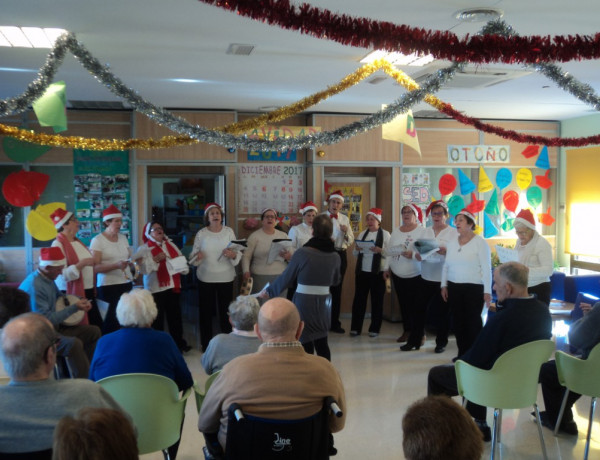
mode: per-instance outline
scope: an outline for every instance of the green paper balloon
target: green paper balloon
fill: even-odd
[[[531,207],[535,208],[539,206],[541,204],[542,200],[542,191],[540,187],[536,186],[532,186],[527,190],[526,195],[528,203]]]
[[[451,197],[448,201],[448,205],[450,214],[454,216],[455,216],[465,207],[465,203],[463,198],[457,195]]]
[[[23,163],[33,161],[41,156],[51,149],[53,147],[42,145],[40,145],[24,141],[11,137],[5,136],[2,141],[3,148],[7,156],[12,160],[19,163]]]
[[[507,232],[513,229],[514,227],[514,218],[507,218],[502,224],[501,226],[503,231]]]

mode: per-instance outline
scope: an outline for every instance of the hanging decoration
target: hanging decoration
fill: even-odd
[[[550,213],[552,207],[548,207],[546,213],[542,213],[538,214],[538,218],[539,222],[543,224],[543,225],[550,226],[555,222],[555,220]]]
[[[533,208],[537,208],[542,202],[543,197],[541,188],[537,186],[531,186],[527,191],[526,195],[528,204]]]
[[[543,189],[547,189],[551,187],[553,183],[549,176],[551,170],[547,169],[544,175],[536,175],[535,178],[536,184]]]
[[[516,210],[519,203],[519,196],[517,192],[513,190],[510,190],[505,193],[503,197],[503,202],[506,209],[514,213]]]
[[[499,234],[499,230],[494,224],[488,214],[484,212],[484,229],[483,234],[484,238],[490,238],[495,236]]]
[[[520,153],[526,158],[531,158],[537,155],[539,151],[539,146],[535,145],[529,145]]]
[[[526,168],[522,168],[517,171],[516,176],[516,182],[518,186],[521,190],[525,190],[530,184],[532,180],[532,171]]]
[[[550,169],[550,165],[547,146],[544,146],[541,151],[539,156],[535,164],[536,167],[542,169]]]
[[[485,205],[485,200],[478,200],[474,192],[471,195],[471,202],[466,208],[467,210],[473,214],[476,214],[480,212],[484,209]]]
[[[2,147],[7,156],[12,160],[18,163],[32,162],[52,148],[51,147],[30,142],[22,141],[10,136],[4,136],[2,140]],[[31,131],[32,134],[35,134]]]
[[[38,119],[40,126],[51,126],[55,133],[65,131],[67,128],[66,103],[66,86],[64,81],[59,81],[48,86],[48,87],[42,96],[33,102],[32,107]]]
[[[2,185],[2,192],[7,202],[14,206],[21,207],[29,206],[33,205],[35,201],[38,201],[41,195],[47,186],[50,176],[46,174],[37,172],[21,170],[21,171],[11,173],[7,176]]]
[[[479,192],[484,193],[489,191],[493,189],[493,185],[488,176],[485,172],[483,167],[481,166],[480,165],[479,172],[479,179],[478,190]]]
[[[449,212],[452,216],[456,216],[461,210],[465,208],[465,204],[464,200],[461,196],[457,195],[454,195],[448,200],[447,205],[448,203]]]
[[[439,191],[442,196],[448,195],[452,193],[455,189],[457,185],[457,180],[452,174],[446,173],[440,177],[438,185]]]
[[[28,215],[26,222],[26,228],[32,237],[40,241],[49,241],[55,238],[58,233],[50,216],[58,208],[66,209],[66,203],[54,202],[43,205],[41,204],[34,209],[32,209]]]
[[[471,180],[461,169],[458,170],[459,174],[460,194],[463,195],[467,195],[475,190],[476,186],[475,185]]]
[[[566,36],[555,36],[503,37],[499,35],[467,36],[463,39],[448,31],[436,31],[410,27],[406,25],[396,25],[386,21],[375,21],[364,17],[340,16],[329,10],[317,8],[305,3],[299,6],[293,5],[287,0],[266,0],[258,2],[251,0],[198,0],[204,3],[235,12],[239,15],[290,30],[297,30],[304,34],[337,42],[349,46],[399,51],[405,54],[418,53],[431,54],[440,59],[445,59],[453,61],[523,63],[535,63],[551,61],[564,62],[576,59],[596,59],[600,57],[600,34],[589,36],[574,35]]]
[[[494,216],[496,216],[500,214],[500,209],[498,201],[497,191],[498,190],[494,189],[492,194],[488,201],[488,202],[484,210],[487,214]]]
[[[501,190],[505,188],[511,184],[512,180],[512,172],[507,168],[501,168],[497,171],[496,178],[496,184],[500,189]]]
[[[510,230],[514,229],[514,217],[510,217],[506,215],[505,214],[505,219],[501,226],[502,230],[506,232],[510,231]]]

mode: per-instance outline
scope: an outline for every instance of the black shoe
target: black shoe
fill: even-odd
[[[484,443],[485,442],[490,442],[491,440],[491,429],[487,423],[488,422],[475,420],[475,422],[482,434]]]
[[[345,330],[340,326],[336,326],[338,327],[332,327],[330,330],[330,331],[335,333],[344,334],[345,332]]]
[[[567,421],[562,420],[559,431],[569,435],[578,435],[578,429],[576,424],[573,420]],[[540,419],[541,425],[553,431],[554,431],[555,427],[555,423],[551,420],[546,411],[540,411]],[[531,412],[531,415],[535,418],[535,412]]]
[[[188,352],[192,350],[192,347],[190,345],[186,344],[180,347],[180,351],[183,353],[184,353]]]
[[[420,349],[420,345],[416,345],[408,344],[407,342],[407,344],[400,346],[400,350],[403,351],[407,351],[418,350]]]
[[[436,346],[434,352],[438,354],[441,353],[443,353],[445,350],[445,346]]]

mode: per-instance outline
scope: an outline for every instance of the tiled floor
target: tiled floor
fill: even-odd
[[[345,429],[334,437],[339,452],[337,458],[346,459],[403,459],[401,420],[406,409],[413,401],[426,395],[426,379],[428,370],[435,365],[449,362],[456,353],[456,346],[452,340],[443,354],[433,354],[435,344],[432,336],[420,351],[400,352],[395,340],[400,333],[401,325],[384,322],[382,333],[378,338],[370,338],[366,335],[351,338],[347,335],[331,334],[330,341],[333,362],[340,372],[347,392],[347,421]],[[503,418],[501,458],[513,460],[530,460],[542,458],[537,428],[529,413],[531,409],[505,411]],[[549,430],[543,429],[549,459],[583,459],[590,399],[583,396],[576,406],[576,419],[580,433],[578,437],[561,435],[555,438]],[[178,460],[202,459],[203,436],[196,429],[197,414],[193,398],[186,408],[186,418]],[[194,350],[186,355],[186,360],[195,379],[201,383],[207,378],[200,365],[201,352]],[[593,429],[589,459],[600,459],[600,424],[596,421]],[[145,460],[162,459],[162,454],[156,453],[142,456]],[[489,459],[489,442],[483,457]],[[488,421],[491,425],[493,413],[488,410]],[[538,403],[543,410],[543,401],[539,393]],[[349,320],[344,318],[344,327],[348,330]]]

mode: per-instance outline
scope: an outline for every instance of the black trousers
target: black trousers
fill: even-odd
[[[152,294],[158,310],[158,314],[152,325],[153,328],[160,331],[164,331],[165,317],[168,325],[168,331],[171,336],[180,350],[188,344],[183,338],[183,332],[182,315],[180,301],[180,294],[175,292],[173,288],[158,292]]]
[[[339,319],[340,315],[341,307],[341,301],[342,287],[345,273],[347,269],[347,255],[346,250],[336,250],[336,251],[340,258],[341,262],[340,268],[341,280],[339,284],[334,286],[330,286],[330,292],[332,297],[331,316],[331,330],[336,329],[341,327],[341,323]]]
[[[322,338],[315,340],[311,342],[306,342],[302,344],[303,347],[306,353],[310,354],[314,354],[315,350],[317,355],[323,357],[329,361],[331,361],[331,354],[329,349],[327,336]]]
[[[436,366],[430,369],[428,376],[428,395],[438,395],[443,394],[451,397],[459,394],[458,392],[456,374],[454,364],[448,364],[444,365]],[[466,409],[473,418],[485,421],[486,419],[487,408],[468,401],[467,402]]]
[[[556,362],[553,360],[542,364],[540,371],[539,380],[542,390],[545,408],[549,420],[556,423],[566,388],[559,383]],[[577,400],[582,396],[579,393],[569,392],[562,421],[567,422],[573,421],[573,416],[572,407]]]
[[[97,305],[95,293],[93,288],[85,289],[85,295],[86,299],[90,300],[92,307],[88,312],[88,318],[89,324],[99,327],[101,330],[103,322],[99,309]]]
[[[422,303],[432,319],[436,332],[436,346],[446,347],[448,341],[450,322],[449,306],[447,302],[444,302],[441,296],[441,283],[437,281],[431,281],[423,279],[422,290]]]
[[[351,331],[356,331],[359,335],[362,331],[369,293],[371,294],[371,323],[369,328],[369,332],[379,333],[381,328],[383,311],[383,301],[385,290],[385,281],[383,278],[383,273],[373,273],[360,270],[355,277],[355,293],[353,301],[352,310]]]
[[[120,329],[120,325],[116,317],[116,310],[117,304],[122,294],[128,292],[132,289],[132,282],[117,284],[113,285],[101,286],[97,288],[98,294],[97,298],[103,300],[109,304],[107,312],[102,325],[102,333],[103,335]]]
[[[391,273],[402,317],[404,332],[411,332],[411,336],[414,340],[413,345],[420,344],[423,335],[424,323],[424,316],[423,309],[420,305],[421,287],[422,279],[420,275],[409,278],[404,278]],[[413,327],[420,329],[415,331],[413,338]]]
[[[213,335],[212,321],[213,315],[218,314],[220,333],[228,333],[232,330],[228,315],[228,307],[233,298],[233,281],[221,283],[207,283],[200,281],[198,282],[199,298],[199,322],[201,345],[203,351],[205,351]]]
[[[483,285],[479,284],[463,283],[456,283],[448,282],[448,305],[453,316],[455,336],[458,348],[458,356],[462,356],[472,345],[483,326],[481,316],[484,300],[483,301],[484,290]]]

